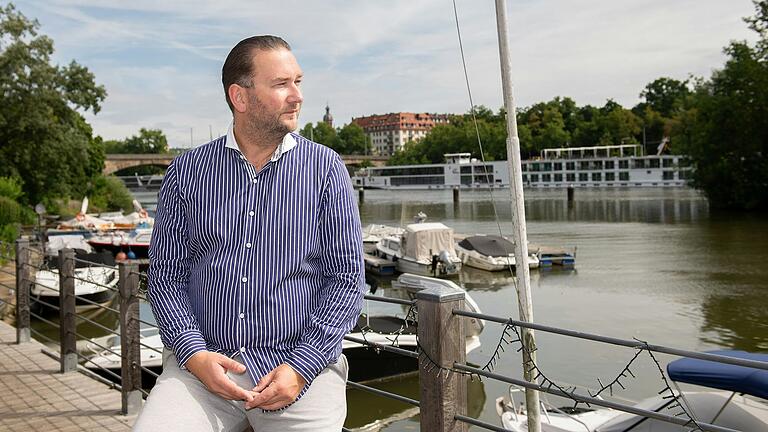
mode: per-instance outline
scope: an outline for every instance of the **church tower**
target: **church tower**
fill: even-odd
[[[326,109],[325,107],[326,112],[324,116],[323,117],[323,122],[327,124],[332,127],[333,127],[333,117],[330,113],[330,109],[328,104],[326,104]]]

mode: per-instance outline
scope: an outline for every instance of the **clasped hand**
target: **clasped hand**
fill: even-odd
[[[193,355],[186,363],[186,368],[198,378],[206,387],[210,391],[228,400],[240,400],[245,401],[245,408],[250,409],[258,407],[267,410],[276,410],[284,407],[294,401],[306,383],[303,377],[287,364],[281,364],[262,378],[252,390],[246,390],[236,384],[225,374],[229,371],[238,374],[243,374],[246,370],[244,365],[224,355],[207,351],[202,351]]]

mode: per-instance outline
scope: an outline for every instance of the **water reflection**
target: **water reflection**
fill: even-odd
[[[418,417],[418,408],[408,404],[379,396],[360,390],[347,390],[348,414],[345,427],[357,431],[372,432],[382,430],[396,423],[399,430],[419,430]],[[410,374],[368,384],[373,387],[413,399],[419,400],[418,374]],[[472,417],[478,417],[487,403],[484,383],[478,380],[469,380],[467,388],[468,415]]]
[[[577,221],[610,222],[678,223],[701,221],[708,217],[708,203],[696,193],[687,189],[672,189],[668,190],[652,189],[647,190],[625,189],[585,189],[576,191],[576,199],[569,205],[564,191],[556,190],[526,191],[526,216],[529,221]],[[461,219],[477,221],[494,221],[494,204],[500,219],[511,220],[511,202],[508,195],[499,191],[494,192],[492,201],[489,191],[463,191],[459,203],[454,203],[449,191],[419,191],[408,193],[392,193],[384,191],[367,191],[365,201],[361,206],[362,219],[385,223],[406,224],[411,222],[413,215],[423,210],[432,220]]]

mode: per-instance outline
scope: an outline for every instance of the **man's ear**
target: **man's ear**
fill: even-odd
[[[228,89],[228,95],[231,102],[234,110],[243,114],[246,110],[247,102],[246,104],[247,97],[245,88],[237,84],[231,84]]]

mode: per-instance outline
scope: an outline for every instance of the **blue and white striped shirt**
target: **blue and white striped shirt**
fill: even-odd
[[[310,383],[328,365],[340,356],[342,338],[357,321],[362,303],[364,276],[360,219],[348,173],[339,156],[328,148],[294,134],[288,134],[269,162],[259,172],[243,157],[231,133],[173,159],[167,171],[159,194],[156,219],[150,247],[149,297],[164,345],[173,350],[181,367],[197,352],[207,350],[229,355],[240,354],[254,382],[282,363],[288,363]]]

